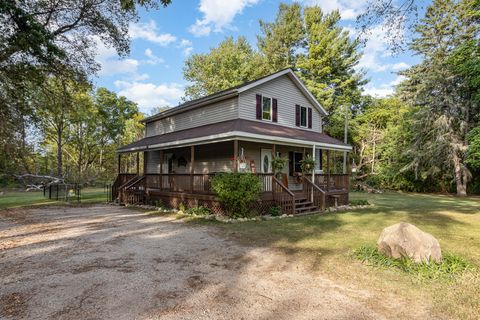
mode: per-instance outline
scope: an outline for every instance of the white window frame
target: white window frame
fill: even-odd
[[[273,98],[267,96],[261,95],[261,111],[262,117],[260,118],[264,121],[268,121],[273,122]],[[264,118],[263,100],[265,98],[270,100],[270,119],[268,119]]]
[[[300,127],[304,128],[308,128],[308,107],[300,106],[300,113],[299,117],[300,117],[299,121],[300,123]],[[302,109],[305,109],[305,125],[302,125]]]

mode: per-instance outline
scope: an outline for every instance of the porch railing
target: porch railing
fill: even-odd
[[[317,186],[326,191],[341,190],[349,190],[349,174],[315,174],[315,180],[314,182]]]
[[[314,206],[318,208],[318,209],[325,210],[326,202],[326,192],[318,186],[315,184],[309,179],[304,176],[302,178],[303,193],[304,191],[305,196],[307,196]]]
[[[281,208],[283,213],[290,214],[295,214],[295,194],[291,191],[279,181],[276,177],[272,176],[272,189],[273,199],[275,203],[279,204]]]
[[[137,176],[133,173],[121,173],[117,175],[117,177],[112,185],[111,194],[111,198],[113,202],[119,195],[119,191],[123,185],[124,185]]]
[[[145,174],[145,188],[155,189],[159,191],[174,192],[196,193],[199,194],[213,194],[213,191],[211,187],[211,182],[216,173],[201,174],[197,173],[192,174],[186,173],[171,173],[167,174]],[[258,173],[257,175],[261,181],[262,188],[262,192],[272,192],[272,180],[273,174],[267,173],[268,174]]]
[[[145,193],[145,176],[138,176],[131,180],[125,185],[121,188],[120,193],[120,198],[122,203],[134,204],[143,203],[145,199],[146,194]]]

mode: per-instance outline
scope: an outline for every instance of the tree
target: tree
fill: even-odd
[[[254,51],[248,42],[245,37],[239,37],[236,41],[231,37],[224,39],[216,48],[211,48],[209,53],[205,54],[194,54],[187,59],[183,70],[184,78],[191,83],[185,90],[185,99],[194,99],[229,88],[259,77],[265,74],[258,53]]]
[[[263,55],[265,64],[268,69],[268,73],[272,73],[290,67],[295,68],[298,57],[298,48],[302,47],[305,40],[305,30],[303,20],[302,6],[296,2],[290,5],[283,3],[279,5],[278,11],[274,22],[265,22],[260,20],[261,35],[257,35],[259,52]]]
[[[459,74],[449,63],[449,58],[454,50],[466,41],[473,40],[478,34],[478,25],[465,20],[465,9],[464,2],[457,3],[451,0],[437,0],[428,8],[425,16],[416,27],[417,37],[412,41],[411,49],[423,57],[423,61],[404,72],[408,79],[401,85],[401,92],[403,99],[418,109],[413,127],[414,140],[409,150],[414,157],[411,164],[411,168],[418,168],[423,171],[425,177],[430,177],[451,172],[456,186],[457,194],[462,196],[467,194],[467,183],[472,176],[464,161],[468,147],[467,134],[475,124],[475,117],[480,111],[478,105],[471,99],[472,95],[470,88]]]

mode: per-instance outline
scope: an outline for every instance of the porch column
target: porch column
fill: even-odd
[[[137,176],[138,176],[140,172],[139,171],[140,165],[139,161],[140,162],[139,152],[137,152],[136,155],[136,172]]]
[[[122,173],[121,172],[121,153],[119,153],[118,156],[118,174]]]
[[[143,153],[143,175],[146,175],[147,171],[148,161],[147,157],[147,153],[145,150]]]
[[[312,157],[314,161],[314,163],[316,160],[316,152],[315,147],[316,149],[315,145],[313,145],[312,150]],[[312,183],[315,183],[315,172],[316,162],[314,165],[314,167],[312,171]]]
[[[329,190],[330,182],[330,150],[327,150],[327,191]]]
[[[233,142],[234,142],[234,172],[238,172],[238,163],[237,159],[238,155],[238,140],[234,140]]]
[[[273,157],[276,157],[276,144],[273,144],[272,147]]]
[[[163,189],[163,171],[164,155],[164,151],[162,150],[160,150],[160,169],[159,182],[159,186],[160,190]]]
[[[191,155],[190,176],[190,192],[193,193],[194,187],[194,171],[195,159],[194,155],[195,151],[195,148],[192,144],[190,151]]]

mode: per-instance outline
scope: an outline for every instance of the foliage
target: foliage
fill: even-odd
[[[369,205],[371,204],[367,201],[369,200],[363,199],[353,199],[355,200],[350,200],[349,203],[351,206],[358,206]]]
[[[315,167],[315,160],[309,155],[308,154],[305,158],[300,161],[300,166],[303,174],[311,174],[313,171]]]
[[[248,215],[250,207],[259,197],[261,190],[261,180],[256,176],[249,173],[219,173],[212,180],[212,188],[230,215],[234,217],[245,217]]]
[[[283,169],[288,161],[288,158],[286,158],[278,156],[274,156],[271,161],[272,169],[275,174],[281,173]]]
[[[210,52],[206,54],[193,54],[185,61],[184,72],[184,78],[191,83],[185,88],[185,98],[190,99],[194,99],[229,88],[259,77],[263,75],[261,68],[260,57],[252,48],[245,37],[240,37],[235,41],[231,36],[220,43],[217,48],[211,48]]]
[[[208,215],[212,214],[212,211],[208,208],[202,206],[198,206],[196,207],[192,207],[187,209],[185,212],[186,213],[190,215]]]
[[[430,261],[429,263],[416,263],[412,260],[406,257],[399,259],[390,258],[382,254],[375,246],[364,245],[353,251],[354,258],[355,257],[363,262],[373,266],[385,268],[393,268],[398,269],[415,277],[422,280],[453,280],[459,277],[465,272],[474,270],[474,267],[467,261],[463,258],[452,254],[443,252],[443,257],[442,262],[438,263],[434,261]]]
[[[275,205],[270,207],[269,214],[272,216],[280,216],[282,213],[281,207]]]
[[[469,132],[467,136],[468,143],[469,145],[467,155],[467,159],[466,157],[465,163],[475,169],[480,169],[480,127],[476,127]]]
[[[420,172],[426,178],[435,178],[442,174],[444,182],[449,180],[455,182],[458,195],[466,195],[467,184],[471,177],[471,173],[465,165],[464,161],[468,147],[466,137],[468,132],[478,120],[476,115],[480,112],[479,104],[471,99],[472,93],[468,84],[448,62],[453,50],[462,44],[466,40],[473,40],[478,34],[478,24],[472,23],[465,18],[465,9],[462,2],[457,3],[452,0],[436,0],[428,8],[425,16],[416,27],[417,37],[412,41],[411,49],[423,57],[423,61],[404,72],[407,79],[401,86],[401,96],[408,103],[418,108],[411,130],[413,135],[408,151],[413,159],[409,165],[416,173]]]

